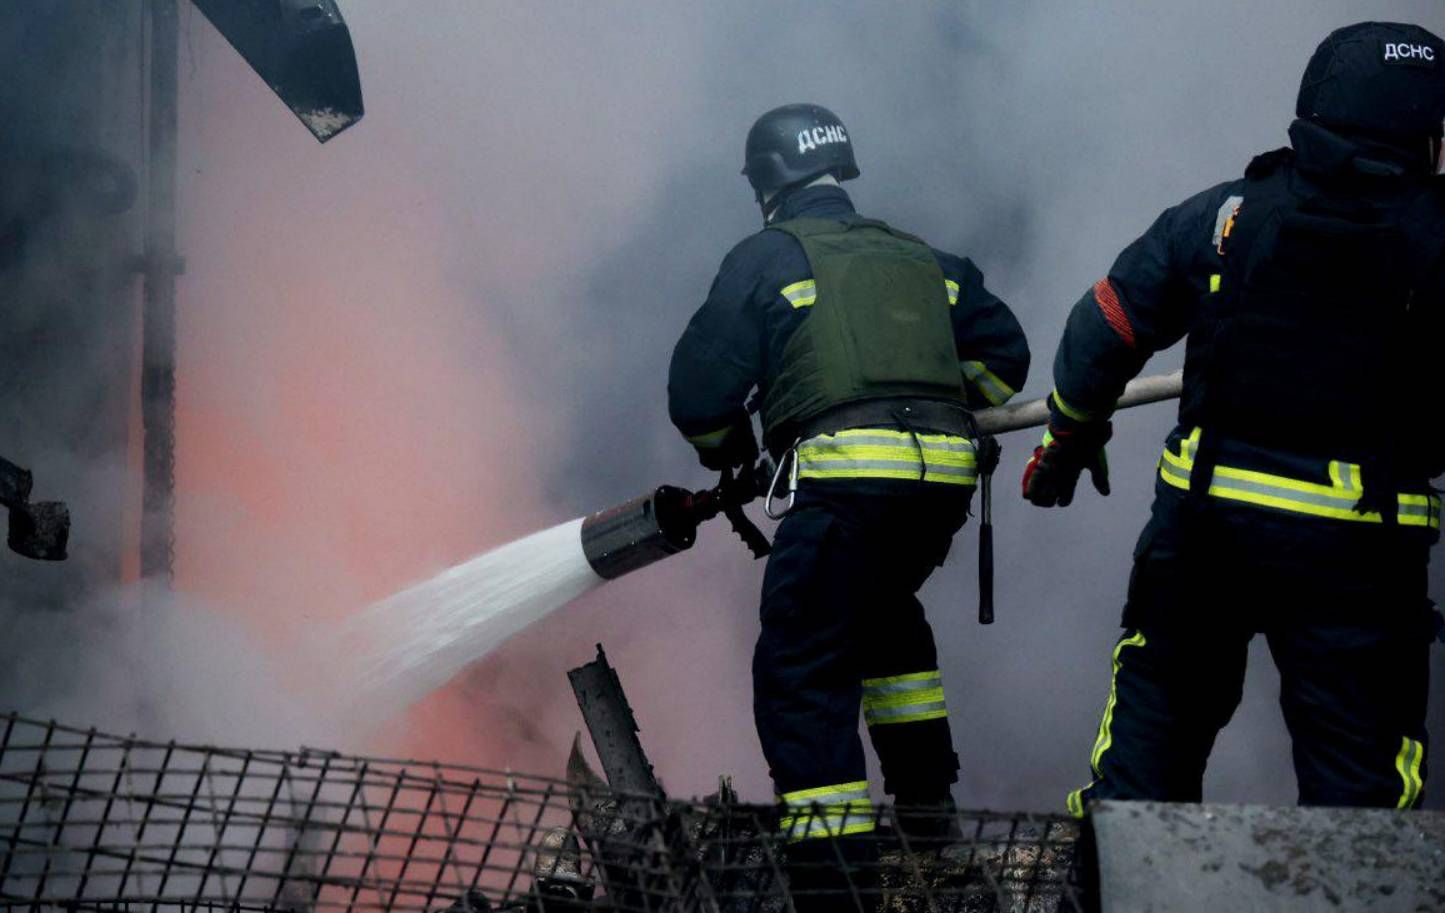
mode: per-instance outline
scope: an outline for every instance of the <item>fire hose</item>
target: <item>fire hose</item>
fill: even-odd
[[[770,457],[764,456],[754,465],[724,472],[716,487],[696,491],[665,485],[624,503],[588,516],[580,528],[583,551],[593,570],[604,579],[614,579],[693,547],[700,525],[723,514],[756,559],[768,555],[770,546],[766,537],[743,510],[747,504],[773,493],[777,470]],[[1050,417],[1046,398],[977,411],[973,417],[979,433],[981,501],[980,546],[980,622],[992,622],[992,568],[991,465],[997,458],[997,443],[993,443],[994,454],[987,453],[991,436],[1046,425]],[[1139,379],[1130,382],[1115,407],[1122,409],[1178,398],[1182,385],[1182,371]]]

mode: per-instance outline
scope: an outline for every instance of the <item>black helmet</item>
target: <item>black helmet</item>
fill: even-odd
[[[1297,104],[1297,115],[1335,129],[1356,130],[1406,137],[1440,137],[1445,116],[1445,42],[1424,28],[1409,24],[1364,22],[1336,30],[1318,47],[1305,72]]]
[[[859,176],[850,137],[840,119],[825,107],[809,104],[790,104],[772,110],[759,117],[748,133],[745,150],[745,164],[742,172],[755,190],[760,204],[766,194],[830,173],[840,180],[849,180]]]

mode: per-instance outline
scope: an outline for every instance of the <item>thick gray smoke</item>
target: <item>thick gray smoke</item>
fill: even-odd
[[[881,10],[876,4],[728,4],[725,9],[574,10],[492,21],[464,72],[487,96],[468,104],[460,90],[437,108],[465,105],[485,143],[459,187],[481,212],[525,235],[544,267],[519,287],[507,268],[486,279],[490,320],[505,326],[538,406],[567,432],[545,454],[557,515],[594,508],[662,480],[705,481],[666,422],[662,383],[669,350],[729,245],[757,227],[757,214],[737,170],[741,136],[756,113],[784,101],[810,99],[840,111],[856,140],[865,176],[850,188],[861,208],[974,258],[1026,325],[1036,364],[1026,395],[1043,395],[1065,310],[1166,205],[1240,172],[1253,154],[1283,144],[1300,72],[1316,42],[1333,27],[1373,15],[1445,27],[1437,3],[918,4]],[[1081,779],[1108,683],[1108,667],[1134,539],[1146,516],[1160,440],[1173,419],[1168,406],[1121,417],[1112,453],[1117,492],[1108,501],[1086,496],[1067,513],[1028,510],[1012,493],[1031,436],[1009,438],[1000,488],[1001,621],[989,630],[973,624],[973,534],[967,530],[925,594],[939,638],[964,772],[960,798],[973,806],[1053,808]],[[484,671],[489,696],[525,692],[534,672],[560,673],[559,639],[607,641],[632,691],[647,743],[674,788],[705,790],[715,769],[735,772],[751,795],[766,795],[767,781],[751,731],[747,671],[760,569],[720,527],[692,554],[596,594],[516,644],[509,659]],[[1221,800],[1292,801],[1287,741],[1265,652],[1256,650],[1246,701],[1215,753],[1208,794]],[[519,143],[543,161],[521,195],[487,176],[512,172]],[[1159,357],[1152,369],[1177,367],[1178,352]]]
[[[841,114],[856,142],[864,177],[848,186],[860,208],[974,259],[1028,330],[1036,362],[1025,396],[1043,396],[1065,311],[1165,206],[1240,172],[1253,154],[1283,144],[1302,67],[1328,30],[1371,15],[1445,28],[1437,0],[1172,3],[949,2],[481,4],[467,0],[342,0],[358,51],[368,115],[361,125],[320,148],[196,12],[182,13],[182,226],[179,580],[187,595],[226,608],[270,648],[486,548],[668,482],[702,487],[710,481],[667,422],[663,384],[669,352],[727,250],[760,223],[739,168],[743,135],[757,113],[787,101],[816,100]],[[999,624],[976,625],[972,528],[923,594],[936,628],[963,772],[958,797],[969,806],[1056,810],[1086,775],[1134,540],[1147,515],[1155,458],[1173,412],[1159,405],[1120,417],[1111,451],[1116,493],[1106,501],[1086,494],[1068,512],[1027,510],[1014,491],[1032,434],[1008,437],[997,492]],[[751,799],[771,794],[751,723],[749,665],[761,568],[719,523],[693,551],[582,598],[471,671],[443,704],[420,708],[412,725],[445,758],[557,773],[579,719],[563,676],[602,640],[620,671],[658,770],[674,793],[706,792],[726,772]],[[1293,801],[1287,744],[1266,655],[1257,651],[1245,703],[1216,750],[1207,795],[1222,801]],[[198,711],[165,716],[166,723],[235,709],[172,681],[152,691]],[[145,663],[165,654],[94,638],[84,661]],[[113,708],[66,701],[62,711],[101,726]],[[1437,745],[1445,738],[1445,705],[1431,718]],[[1169,352],[1151,370],[1177,366]]]
[[[36,497],[65,499],[75,518],[66,563],[27,561],[0,546],[0,711],[95,725],[106,730],[235,742],[338,741],[342,733],[278,683],[286,674],[278,656],[237,620],[212,612],[204,601],[135,583],[140,506],[138,393],[141,223],[145,205],[142,43],[145,21],[142,4],[54,3],[8,4],[0,12],[0,125],[0,385],[0,454],[34,471]]]

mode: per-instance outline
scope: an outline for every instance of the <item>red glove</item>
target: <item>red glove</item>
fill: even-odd
[[[1025,499],[1040,507],[1068,506],[1073,500],[1079,477],[1085,469],[1089,470],[1093,485],[1100,494],[1106,496],[1110,493],[1107,458],[1104,447],[1112,433],[1111,423],[1104,422],[1082,425],[1069,431],[1055,430],[1051,424],[1026,467],[1022,479],[1022,492]]]

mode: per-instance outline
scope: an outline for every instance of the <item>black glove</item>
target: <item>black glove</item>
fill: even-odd
[[[1104,448],[1112,433],[1111,422],[1101,422],[1080,425],[1070,430],[1056,430],[1051,424],[1025,469],[1022,481],[1023,498],[1039,507],[1068,506],[1073,500],[1079,476],[1087,468],[1095,489],[1104,497],[1110,493],[1107,459]]]
[[[706,446],[694,443],[699,459],[703,466],[711,471],[720,472],[726,469],[744,466],[751,466],[759,454],[759,450],[750,420],[743,417],[733,424],[721,440],[715,446]]]

